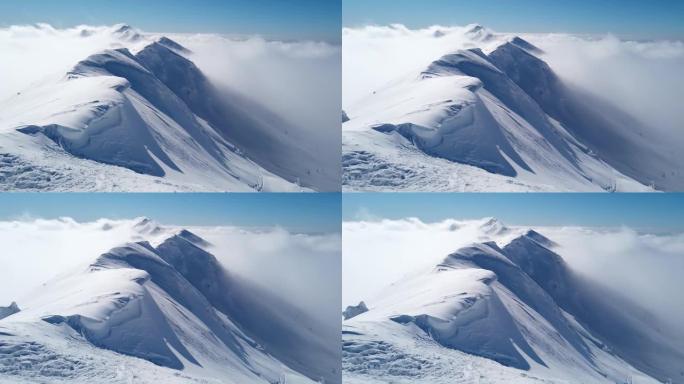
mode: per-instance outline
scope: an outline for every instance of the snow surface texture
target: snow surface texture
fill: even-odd
[[[194,63],[195,56],[192,50],[165,36],[145,34],[126,25],[96,31],[99,38],[110,42],[109,49],[98,49],[72,64],[70,68],[52,75],[55,68],[46,71],[47,77],[34,82],[0,102],[0,190],[169,191],[296,191],[309,190],[332,191],[339,189],[338,160],[330,161],[321,147],[338,148],[339,142],[321,140],[320,133],[310,133],[269,109],[264,102],[251,99],[229,87],[210,80]],[[21,35],[8,39],[21,44]],[[80,39],[92,39],[92,34],[85,33]]]
[[[398,69],[389,72],[402,74],[365,93],[354,92],[345,102],[343,124],[343,186],[344,190],[503,191],[614,191],[684,190],[684,160],[678,154],[676,146],[653,128],[611,102],[611,95],[590,93],[560,78],[544,60],[546,52],[518,36],[494,33],[478,24],[461,28],[452,28],[445,32],[436,29],[430,38],[442,41],[436,49],[422,49],[416,53],[420,58],[397,57],[398,67],[406,68],[406,75]],[[406,44],[416,43],[410,31],[394,25],[384,30],[380,27],[344,31],[353,51],[356,44],[382,45],[406,38]],[[385,40],[383,33],[400,36]],[[422,55],[434,55],[427,60]]]
[[[287,383],[340,382],[339,325],[332,327],[301,309],[292,298],[285,299],[239,274],[231,271],[208,251],[217,246],[188,230],[176,230],[169,237],[169,230],[148,219],[139,219],[132,225],[138,235],[151,240],[132,242],[116,247],[83,265],[60,274],[37,288],[21,300],[22,309],[2,319],[0,325],[0,382],[116,382]]]
[[[677,325],[667,322],[644,307],[624,290],[618,290],[572,269],[559,254],[565,251],[562,246],[538,231],[507,227],[495,220],[489,219],[476,222],[451,222],[453,236],[460,234],[478,242],[467,244],[426,268],[416,266],[433,262],[432,257],[414,255],[414,270],[365,300],[369,310],[343,322],[343,382],[450,383],[652,383],[663,382],[684,383],[681,362],[684,358],[684,338]]]

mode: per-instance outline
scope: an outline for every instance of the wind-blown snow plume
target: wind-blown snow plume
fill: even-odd
[[[673,298],[673,293],[684,291],[684,282],[681,278],[681,272],[684,268],[684,233],[656,234],[642,233],[629,228],[599,229],[568,227],[566,228],[547,228],[539,229],[560,244],[560,252],[573,268],[594,280],[599,280],[612,287],[617,288],[640,303],[644,307],[656,313],[665,322],[676,325],[684,322],[684,301]]]
[[[668,139],[675,140],[680,145],[684,144],[684,111],[679,106],[684,94],[684,41],[624,41],[612,35],[589,38],[585,38],[568,35],[549,34],[551,35],[523,35],[544,51],[543,59],[565,80],[592,92],[610,96],[612,102],[625,109]]]
[[[334,329],[339,319],[336,309],[341,305],[340,300],[341,279],[340,268],[341,239],[339,234],[304,234],[292,233],[280,228],[257,230],[248,230],[239,228],[221,227],[219,228],[192,229],[212,244],[211,250],[224,265],[229,265],[231,270],[256,282],[276,295],[286,298],[307,298],[303,300],[298,300],[297,305],[326,324],[330,324]],[[312,296],[311,287],[334,287],[334,289],[323,289]]]
[[[214,35],[175,35],[170,35],[193,52],[188,56],[215,82],[239,91],[268,105],[271,109],[303,129],[305,133],[316,140],[316,145],[323,148],[331,148],[335,145],[339,146],[339,109],[341,104],[340,73],[341,47],[322,42],[290,42],[268,41],[258,37],[252,37],[245,39],[230,39]],[[327,160],[330,155],[321,151],[320,158]],[[339,163],[339,159],[335,159],[335,164]]]

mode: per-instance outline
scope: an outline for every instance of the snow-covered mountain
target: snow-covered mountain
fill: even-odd
[[[110,32],[121,48],[96,52],[73,65],[69,71],[37,82],[6,100],[0,101],[0,190],[125,190],[278,191],[339,190],[338,170],[325,168],[305,144],[308,138],[291,123],[259,103],[231,90],[216,87],[191,60],[191,51],[165,36],[145,36],[129,26],[123,25]]]
[[[27,300],[11,307],[10,313],[0,321],[0,382],[112,382],[291,383],[340,382],[338,341],[327,338],[323,326],[295,306],[222,267],[216,258],[204,249],[212,246],[205,240],[184,229],[154,246],[146,241],[125,244],[99,256],[85,267],[63,274],[39,287]],[[140,234],[155,236],[154,222],[140,222]]]
[[[410,274],[389,286],[374,298],[365,299],[368,308],[350,307],[349,318],[343,322],[343,373],[345,382],[501,383],[650,383],[663,382],[684,383],[684,342],[677,331],[629,297],[575,271],[553,250],[560,246],[539,232],[532,230],[509,229],[501,227],[505,230],[486,236],[497,241],[479,242],[460,248],[426,271]]]
[[[544,51],[518,36],[494,33],[478,25],[471,25],[462,31],[460,39],[468,42],[455,45],[451,53],[432,58],[431,64],[375,90],[352,105],[344,106],[347,119],[343,124],[343,186],[349,190],[588,191],[617,191],[684,190],[684,176],[674,154],[667,151],[663,139],[629,113],[612,104],[610,94],[596,96],[564,82],[544,60]],[[433,38],[440,39],[445,34],[435,34]]]

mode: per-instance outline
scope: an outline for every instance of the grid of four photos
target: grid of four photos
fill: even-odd
[[[684,382],[684,228],[684,22],[684,1],[452,0],[143,0],[4,0],[0,8],[0,384],[118,383],[125,384],[484,383],[615,384]]]

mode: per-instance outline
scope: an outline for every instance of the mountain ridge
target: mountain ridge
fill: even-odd
[[[70,178],[70,156],[75,166],[91,167],[86,160],[96,161],[99,165],[120,167],[140,174],[130,179],[140,179],[149,176],[161,179],[154,184],[175,183],[191,189],[203,184],[203,190],[338,190],[335,173],[320,167],[302,143],[306,137],[292,133],[298,131],[294,126],[258,102],[231,90],[216,88],[191,60],[192,51],[163,35],[134,54],[127,48],[109,49],[93,54],[74,65],[64,76],[39,83],[3,102],[0,120],[8,131],[2,146],[17,151],[7,159],[15,162],[37,162],[48,155],[38,156],[41,152],[62,152],[63,163],[35,164],[37,169],[59,168],[52,172]],[[48,180],[35,180],[35,187],[59,188]],[[123,25],[123,35],[135,30],[129,26]],[[34,172],[16,177],[30,178]],[[16,172],[26,169],[16,165]],[[26,136],[15,136],[12,131]]]
[[[506,383],[519,375],[556,382],[565,382],[564,378],[586,382],[641,382],[684,382],[684,376],[677,364],[684,355],[684,346],[675,339],[667,340],[662,336],[675,333],[631,299],[573,271],[555,250],[559,245],[539,232],[530,229],[506,241],[502,247],[491,241],[472,244],[453,252],[428,272],[409,276],[395,283],[368,305],[369,310],[343,321],[343,341],[345,374],[372,381],[380,377],[393,377],[399,380],[410,378],[418,382],[457,382],[460,376],[451,369],[441,368],[463,364],[469,372],[474,364],[482,368],[471,373]],[[426,357],[410,369],[393,371],[365,365],[363,354],[373,356],[366,359],[400,359],[406,364],[419,356]],[[498,368],[478,359],[482,358],[502,364]],[[379,344],[385,345],[382,352],[372,350]],[[460,351],[455,356],[449,350]]]
[[[114,248],[98,257],[89,265],[46,284],[26,304],[25,310],[6,317],[0,326],[12,335],[28,327],[47,324],[45,331],[58,338],[67,329],[90,346],[146,360],[157,365],[162,373],[169,369],[209,378],[228,379],[232,382],[291,382],[296,383],[339,382],[339,360],[328,340],[318,340],[326,337],[314,320],[302,313],[295,315],[294,307],[275,295],[268,293],[251,282],[229,273],[214,256],[200,247],[207,241],[187,230],[182,230],[154,246],[148,241],[133,242]],[[223,304],[242,300],[257,304],[256,309],[240,306],[244,313],[240,317]],[[278,338],[285,338],[290,346],[297,345],[298,350],[289,361],[279,346]],[[287,317],[278,318],[265,309],[269,307],[284,311],[294,317],[290,322]],[[267,322],[276,332],[268,334],[250,323]],[[45,347],[54,344],[31,332],[33,339],[28,345],[46,342]],[[147,218],[140,218],[138,224],[143,229],[155,224]],[[43,373],[39,376],[48,380],[50,373]]]
[[[412,170],[421,164],[432,172],[454,168],[456,174],[449,184],[462,184],[473,190],[491,190],[483,181],[480,186],[469,179],[470,173],[491,179],[493,186],[500,176],[510,184],[519,184],[544,190],[602,190],[606,191],[647,190],[652,186],[662,190],[677,190],[684,187],[683,181],[663,169],[674,169],[677,165],[656,150],[657,138],[650,142],[644,140],[645,125],[607,101],[565,84],[542,58],[545,52],[518,36],[513,36],[494,45],[492,39],[486,39],[494,48],[487,54],[480,48],[459,49],[435,59],[415,77],[407,77],[369,95],[355,106],[344,108],[350,120],[343,122],[343,148],[344,188],[354,190],[441,190],[441,181],[433,181],[433,189],[416,174],[393,172],[397,167]],[[473,172],[463,165],[475,167],[486,172]],[[448,166],[436,159],[443,159],[454,164]],[[627,152],[617,148],[631,148]]]

